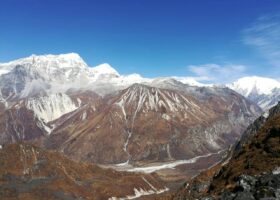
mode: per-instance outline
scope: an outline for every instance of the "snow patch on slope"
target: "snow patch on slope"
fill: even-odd
[[[125,197],[119,197],[121,198],[116,197],[112,197],[107,200],[123,200],[136,199],[140,197],[145,196],[156,194],[160,194],[170,190],[166,187],[162,189],[156,189],[148,180],[143,177],[142,178],[144,181],[151,189],[147,190],[145,190],[141,188],[137,189],[138,188],[134,188],[134,193],[133,195],[129,195]]]
[[[158,111],[164,107],[165,108],[169,111],[173,112],[177,112],[182,110],[187,111],[185,112],[190,111],[189,108],[192,107],[199,109],[199,107],[195,102],[190,99],[188,99],[182,95],[182,94],[171,91],[167,91],[163,90],[163,91],[157,88],[148,87],[143,85],[135,84],[134,86],[129,88],[122,96],[122,97],[119,102],[115,103],[123,109],[125,109],[128,105],[133,104],[136,102],[136,109],[135,113],[136,113],[143,108],[144,112],[150,110]]]
[[[76,110],[80,105],[76,105],[68,95],[61,93],[57,93],[59,94],[52,94],[48,96],[44,96],[36,98],[32,98],[28,100],[26,104],[27,108],[33,111],[38,118],[44,120],[42,121],[46,123],[54,120],[57,119],[63,115],[72,111]]]

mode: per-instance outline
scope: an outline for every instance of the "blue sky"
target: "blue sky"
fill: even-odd
[[[4,62],[34,54],[55,54],[73,52],[79,53],[89,65],[93,66],[106,62],[110,64],[122,74],[137,73],[147,77],[164,76],[193,76],[204,82],[224,82],[246,75],[256,75],[273,77],[277,78],[280,74],[280,0],[128,0],[18,0],[0,0],[0,62]]]

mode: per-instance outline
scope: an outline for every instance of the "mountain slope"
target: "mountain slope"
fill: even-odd
[[[50,129],[46,124],[36,117],[33,111],[29,110],[21,103],[19,103],[8,109],[0,113],[0,145],[1,145],[23,141],[30,141],[39,139],[45,136],[49,133]]]
[[[107,96],[105,101],[100,110],[90,115],[84,113],[90,109],[81,108],[69,118],[70,122],[61,127],[59,126],[54,129],[52,134],[47,138],[45,143],[47,147],[61,150],[67,155],[74,159],[94,162],[99,163],[125,163],[144,162],[173,161],[179,159],[186,159],[205,154],[219,151],[235,141],[240,136],[239,132],[245,129],[248,124],[260,113],[260,109],[255,105],[249,102],[244,98],[231,90],[224,88],[209,89],[195,88],[198,90],[185,91],[161,89],[138,84],[136,84],[114,95]],[[87,119],[82,121],[82,115],[86,115]],[[71,118],[79,119],[81,120],[70,120]]]
[[[186,184],[187,186],[183,188],[175,195],[170,199],[178,199],[182,198],[195,199],[238,199],[261,199],[265,198],[270,199],[279,199],[280,179],[279,171],[280,161],[279,153],[280,153],[279,145],[280,133],[280,104],[271,109],[268,118],[261,117],[252,124],[247,131],[247,136],[240,141],[233,151],[231,159],[203,173],[193,180]]]
[[[124,199],[130,199],[141,196],[163,193],[168,190],[156,175],[148,175],[119,172],[107,169],[103,169],[94,165],[83,163],[77,163],[70,160],[55,152],[49,152],[28,144],[13,144],[0,149],[0,199],[41,199],[87,199],[91,200],[110,199],[118,199],[117,197]]]

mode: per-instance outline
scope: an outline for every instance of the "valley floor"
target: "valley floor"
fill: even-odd
[[[194,177],[197,176],[200,172],[208,169],[220,162],[222,158],[226,155],[227,150],[222,150],[215,153],[211,153],[204,155],[198,156],[190,159],[184,160],[180,160],[165,162],[161,162],[145,164],[141,163],[135,163],[134,165],[126,163],[111,165],[99,165],[103,168],[110,168],[119,171],[123,171],[141,173],[147,174],[152,173],[156,173],[166,184],[167,190],[161,193],[157,194],[143,195],[136,199],[153,199],[158,198],[165,195],[168,193],[178,190],[186,180],[189,180]]]

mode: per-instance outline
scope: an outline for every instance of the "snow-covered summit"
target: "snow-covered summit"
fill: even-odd
[[[95,67],[91,68],[92,72],[96,74],[110,74],[118,76],[120,76],[120,75],[112,66],[107,63],[102,63],[104,64],[101,64]]]
[[[37,71],[45,80],[50,81],[58,81],[62,83],[61,81],[66,82],[75,82],[79,79],[85,79],[91,82],[95,81],[98,79],[119,77],[120,75],[116,70],[107,63],[102,64],[95,67],[88,66],[86,62],[81,58],[79,54],[75,53],[64,54],[54,55],[50,54],[44,55],[32,55],[28,57],[19,59],[6,63],[0,63],[0,75],[10,72],[17,66],[22,66],[27,68],[30,70]]]
[[[50,54],[42,55],[36,55],[34,54],[28,57],[19,59],[6,63],[0,63],[0,66],[8,66],[13,67],[17,65],[31,65],[38,68],[64,68],[79,67],[83,68],[87,67],[87,65],[81,57],[76,53],[67,53],[69,54],[64,54],[54,55]]]
[[[267,95],[272,93],[274,89],[279,88],[280,88],[280,82],[274,79],[262,77],[255,76],[252,76],[248,77],[244,77],[239,79],[231,84],[230,84],[227,86],[236,91],[247,97],[250,95],[255,94],[263,95],[261,94]]]
[[[256,76],[252,76],[248,77],[244,77],[239,79],[231,84],[226,85],[232,89],[244,96],[248,98],[252,101],[256,103],[265,111],[277,104],[277,103],[280,99],[280,82],[274,79]]]
[[[31,92],[34,93],[34,87],[29,87],[39,84],[44,86],[49,85],[48,89],[48,93],[52,93],[63,92],[71,88],[81,89],[82,88],[91,88],[97,82],[106,83],[110,81],[119,77],[119,73],[112,67],[107,63],[99,65],[95,67],[91,67],[87,65],[83,59],[76,53],[70,53],[66,54],[53,55],[51,54],[45,55],[32,55],[28,57],[19,59],[6,63],[0,63],[0,75],[5,75],[5,77],[19,77],[21,86],[20,88],[24,88],[24,94],[20,94],[21,92],[20,90],[15,93],[20,96],[28,97]],[[20,78],[18,71],[13,69],[20,67],[22,72]],[[3,81],[3,86],[0,86],[1,89],[5,85],[9,84],[8,81],[4,82]],[[8,87],[14,88],[14,86],[10,86]],[[37,88],[43,88],[41,87],[36,87]]]

